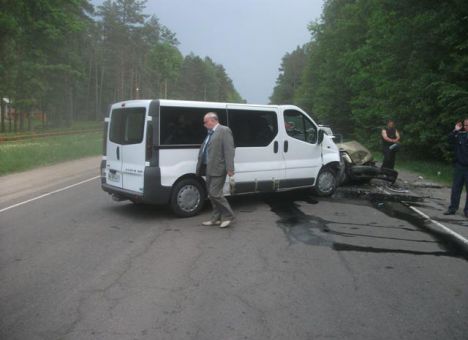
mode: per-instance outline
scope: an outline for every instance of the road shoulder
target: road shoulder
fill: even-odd
[[[49,166],[42,167],[22,172],[0,176],[0,208],[17,202],[24,199],[28,199],[33,196],[38,195],[90,178],[94,177],[99,175],[99,168],[101,156],[93,156],[65,162]]]

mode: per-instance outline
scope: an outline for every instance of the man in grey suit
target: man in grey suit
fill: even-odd
[[[218,226],[222,228],[228,227],[234,221],[234,215],[229,203],[223,195],[223,189],[227,174],[231,178],[234,174],[234,156],[235,152],[232,131],[226,126],[219,124],[217,113],[209,112],[204,117],[204,126],[208,129],[208,134],[199,151],[197,167],[197,174],[202,175],[206,174],[206,183],[208,195],[212,205],[213,211],[211,220],[201,223],[206,226]]]

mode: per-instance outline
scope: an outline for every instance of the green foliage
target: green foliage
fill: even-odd
[[[292,53],[288,53],[283,57],[281,66],[279,70],[280,72],[272,95],[269,101],[273,104],[289,104],[293,102],[295,93],[302,83],[302,75],[306,62],[306,46],[298,47]]]
[[[0,98],[9,98],[17,112],[30,112],[34,110],[45,112],[51,125],[69,125],[76,119],[100,119],[111,103],[123,100],[143,98],[175,98],[219,101],[241,99],[223,68],[209,59],[193,61],[194,55],[184,58],[177,47],[178,43],[175,33],[160,23],[156,17],[144,14],[146,0],[106,0],[95,10],[88,0],[57,1],[53,0],[20,0],[14,1],[0,0],[0,84]],[[6,131],[5,114],[2,109],[1,132]],[[24,130],[23,120],[26,115],[19,115],[18,130]],[[186,75],[197,75],[193,78],[181,80]],[[197,90],[201,85],[206,91]],[[204,76],[198,76],[201,71]]]
[[[240,102],[242,100],[233,85],[226,73],[224,67],[215,63],[209,58],[202,59],[194,54],[191,54],[185,57],[181,67],[177,85],[178,91],[177,98],[194,100],[215,101],[225,101],[230,102],[235,101]]]
[[[302,71],[301,85],[292,94],[288,93],[285,100],[297,104],[314,113],[324,123],[330,124],[334,129],[348,137],[360,140],[372,147],[377,147],[380,142],[379,131],[389,117],[395,119],[402,136],[403,145],[414,154],[437,159],[449,159],[445,135],[457,120],[468,115],[468,8],[462,0],[411,2],[400,0],[326,0],[320,21],[310,24],[311,40],[307,48],[306,63]],[[275,89],[289,85],[284,73],[279,75]]]

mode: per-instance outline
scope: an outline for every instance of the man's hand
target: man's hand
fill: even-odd
[[[457,122],[454,129],[456,131],[460,131],[463,127],[463,126],[461,122]]]
[[[234,171],[228,171],[227,173],[229,177],[235,176],[234,175]]]

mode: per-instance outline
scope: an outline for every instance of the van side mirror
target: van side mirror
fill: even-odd
[[[320,129],[318,132],[318,144],[321,144],[323,141],[325,132],[324,131]]]

